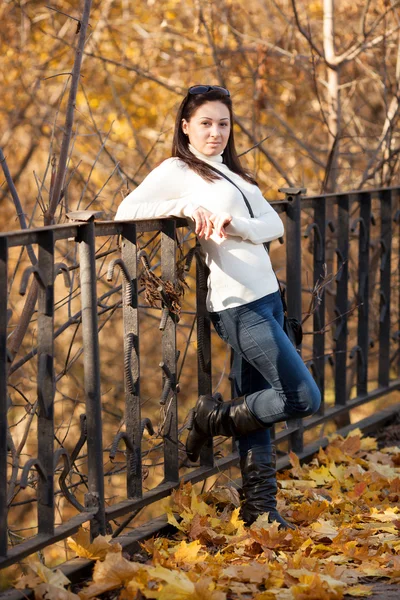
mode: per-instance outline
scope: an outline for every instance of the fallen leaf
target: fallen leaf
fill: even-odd
[[[93,575],[93,583],[78,593],[81,600],[88,600],[110,590],[117,589],[122,586],[126,585],[138,575],[141,582],[148,568],[147,565],[131,562],[125,559],[121,553],[108,553],[103,562],[97,561],[94,568]]]
[[[331,475],[331,474],[327,466],[321,466],[320,468],[310,469],[309,474],[310,479],[314,480],[317,484],[322,486],[335,480],[335,477]]]
[[[98,535],[91,543],[90,538],[90,531],[80,528],[77,534],[67,539],[68,546],[73,550],[74,550],[78,557],[96,560],[97,559],[104,559],[108,552],[121,552],[122,549],[120,543],[110,543],[112,536],[110,535],[106,536]]]
[[[184,539],[180,544],[173,549],[173,557],[174,561],[178,564],[194,564],[205,559],[201,555],[199,558],[199,552],[201,551],[202,547],[198,540],[188,543]]]
[[[361,585],[357,585],[346,589],[346,595],[349,595],[355,597],[366,597],[372,595],[373,591],[372,592],[373,588],[371,586]]]
[[[334,526],[332,520],[326,520],[319,518],[316,523],[312,523],[311,527],[317,534],[317,539],[323,539],[327,538],[333,540],[338,534],[338,527]]]
[[[230,486],[219,486],[221,487],[211,488],[213,489],[202,495],[204,500],[208,504],[212,504],[231,505],[237,508],[240,506],[240,499],[238,491],[234,487]]]
[[[289,513],[291,518],[297,523],[305,525],[310,524],[318,519],[318,517],[322,514],[327,510],[329,506],[328,502],[324,500],[310,503],[302,503],[299,507],[294,509]]]
[[[225,577],[229,579],[233,579],[245,582],[253,582],[259,584],[263,583],[264,581],[268,579],[269,569],[268,565],[258,563],[253,561],[251,563],[239,565],[232,565],[221,570],[221,577]]]

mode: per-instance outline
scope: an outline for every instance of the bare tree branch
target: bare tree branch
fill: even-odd
[[[53,222],[56,209],[60,200],[62,187],[65,175],[69,148],[71,138],[74,119],[74,114],[76,98],[80,76],[80,72],[84,47],[88,25],[91,6],[91,0],[85,0],[82,16],[78,44],[75,53],[75,58],[72,73],[70,90],[67,107],[65,124],[57,173],[55,182],[50,200],[49,207],[45,214],[44,222],[47,225]]]

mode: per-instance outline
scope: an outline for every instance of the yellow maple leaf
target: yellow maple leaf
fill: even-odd
[[[352,437],[359,437],[361,438],[363,434],[360,428],[354,428],[348,433],[345,439],[348,439]]]
[[[317,534],[317,539],[321,539],[328,538],[332,541],[338,534],[338,527],[334,526],[332,520],[326,520],[319,518],[316,522],[311,525],[311,527]]]
[[[337,465],[333,462],[332,461],[329,465],[329,470],[332,476],[338,481],[342,483],[345,481],[346,477],[346,467],[342,465]]]
[[[323,513],[328,509],[329,503],[325,500],[321,501],[316,501],[311,503],[305,502],[299,505],[295,508],[289,513],[291,517],[296,523],[307,524],[312,523]]]
[[[308,474],[310,478],[315,481],[318,485],[322,486],[335,480],[335,477],[332,476],[327,466],[322,466],[319,468],[310,469]]]
[[[35,600],[40,600],[46,598],[50,598],[56,600],[79,600],[80,597],[64,588],[70,584],[70,580],[59,569],[53,570],[40,563],[34,561],[30,561],[29,566],[33,573],[24,576],[19,579],[15,586],[18,589],[30,588],[35,590]]]
[[[165,568],[161,566],[149,567],[149,575],[153,578],[166,582],[167,585],[162,585],[161,589],[157,590],[149,590],[147,589],[142,591],[146,598],[152,598],[162,600],[226,600],[226,594],[222,592],[214,591],[215,585],[210,577],[204,577],[196,583],[191,581],[186,573],[183,572]]]
[[[141,587],[145,587],[142,583],[146,577],[147,565],[131,562],[125,559],[121,553],[108,553],[103,562],[97,561],[94,568],[93,575],[93,582],[86,588],[79,592],[79,596],[81,600],[87,600],[94,598],[103,593],[110,590],[117,589],[122,586],[126,586],[130,581],[135,579],[141,583]]]
[[[304,472],[299,459],[297,455],[292,451],[290,451],[289,454],[289,459],[292,466],[291,473],[291,474],[300,479],[302,479],[304,475]]]
[[[179,545],[172,549],[173,551],[173,558],[176,563],[181,563],[194,564],[200,561],[203,561],[205,557],[203,556],[198,557],[200,550],[201,552],[202,547],[199,541],[195,540],[189,543],[188,544],[184,539]]]
[[[384,465],[376,463],[370,462],[369,465],[370,471],[374,471],[380,475],[382,477],[389,480],[395,479],[398,475],[398,470],[388,465]]]
[[[340,600],[343,596],[342,590],[343,586],[342,582],[335,580],[335,585],[331,587],[327,581],[322,579],[321,574],[311,573],[307,573],[299,576],[299,584],[291,587],[291,591],[295,600]]]
[[[396,505],[394,508],[387,508],[382,512],[374,507],[371,508],[370,514],[370,518],[382,522],[391,522],[399,518],[399,509]]]
[[[220,576],[241,581],[260,584],[267,580],[269,575],[269,569],[267,564],[261,564],[255,561],[250,562],[252,563],[237,565],[238,564],[233,564],[227,567],[222,570]]]
[[[35,600],[47,600],[51,597],[51,600],[80,600],[79,596],[63,588],[58,587],[47,583],[43,583],[35,587],[34,591],[35,595]]]
[[[376,439],[370,437],[366,437],[361,439],[361,450],[366,451],[368,452],[372,450],[376,450],[378,446],[377,443]]]
[[[279,480],[279,486],[283,489],[291,489],[302,490],[315,488],[317,484],[313,481],[302,479],[297,479],[293,480]]]
[[[347,588],[345,592],[346,594],[355,597],[366,597],[372,595],[373,591],[371,586],[361,585],[358,585]]]
[[[116,543],[110,543],[112,536],[110,535],[106,536],[98,535],[91,543],[90,538],[90,532],[81,527],[77,534],[67,539],[68,546],[73,550],[74,550],[78,557],[92,559],[104,559],[104,558],[108,552],[121,552],[122,548],[120,544]]]
[[[40,583],[49,583],[56,587],[64,588],[65,586],[70,584],[70,580],[58,569],[54,570],[48,568],[44,565],[33,560],[27,562],[29,567],[33,572],[33,573],[21,577],[15,587],[18,589],[22,589],[22,580],[25,584],[25,587],[35,587]],[[30,581],[32,585],[28,585]]]
[[[384,577],[388,574],[385,571],[385,569],[377,565],[372,564],[367,562],[363,563],[361,563],[358,567],[358,571],[359,571],[364,575],[370,577]]]
[[[185,533],[187,532],[187,525],[188,525],[186,521],[182,521],[179,523],[173,513],[171,508],[169,507],[167,508],[166,509],[167,519],[169,524],[173,525],[177,529]]]
[[[244,522],[240,517],[240,508],[237,508],[232,511],[229,521],[224,528],[225,532],[229,535],[236,533],[236,536],[240,537],[247,534],[246,533]]]
[[[211,507],[202,500],[195,492],[194,488],[192,488],[191,499],[191,504],[190,508],[191,512],[195,514],[199,514],[202,516],[210,515],[215,513],[214,507]]]

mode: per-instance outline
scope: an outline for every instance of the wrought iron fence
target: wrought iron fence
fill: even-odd
[[[0,569],[32,553],[72,534],[85,522],[90,522],[92,536],[111,530],[116,537],[141,508],[169,495],[179,485],[181,460],[179,454],[182,415],[178,413],[178,350],[176,334],[179,325],[171,294],[177,283],[177,231],[186,228],[186,220],[171,219],[135,222],[100,222],[87,212],[69,224],[0,234]],[[400,188],[393,188],[315,197],[302,197],[303,190],[285,189],[285,199],[272,204],[285,220],[285,242],[273,255],[286,254],[279,275],[285,280],[289,314],[304,320],[309,298],[313,298],[314,305],[305,324],[304,357],[325,398],[319,413],[274,434],[276,442],[297,452],[303,452],[305,432],[334,419],[347,420],[352,409],[399,389],[400,380],[399,337],[400,271],[399,266]],[[144,232],[160,232],[160,277],[156,279],[162,310],[160,326],[163,382],[160,402],[164,412],[162,431],[163,480],[148,491],[143,492],[142,439],[145,428],[152,432],[152,422],[142,413],[139,338],[140,328],[139,265],[151,273],[148,255],[137,244],[138,235]],[[123,350],[125,402],[124,429],[117,433],[109,450],[114,456],[120,441],[124,442],[126,454],[126,499],[110,505],[105,499],[102,432],[101,369],[98,316],[104,308],[104,297],[122,290]],[[80,416],[80,434],[75,436],[75,447],[69,450],[55,435],[54,406],[56,375],[54,366],[55,340],[66,327],[55,328],[54,278],[61,272],[67,279],[73,267],[80,275],[80,308],[74,316],[70,311],[70,323],[79,321],[82,327],[85,411]],[[37,403],[31,411],[37,416],[37,456],[28,458],[18,473],[13,489],[22,490],[32,481],[37,495],[29,500],[37,504],[37,527],[34,535],[16,544],[10,544],[7,518],[16,497],[8,488],[9,475],[20,466],[14,463],[6,416],[10,408],[9,377],[35,356],[37,361]],[[25,292],[30,274],[35,277],[39,286],[37,313],[37,345],[11,365],[7,351],[9,286],[7,282],[13,265],[8,255],[12,248],[28,248],[32,259],[32,245],[38,245],[38,257],[25,271],[20,282],[20,292]],[[212,336],[206,306],[206,268],[197,249],[193,247],[186,257],[186,269],[190,267],[192,257],[196,262],[197,390],[199,394],[212,393]],[[96,261],[103,260],[107,252],[96,251],[96,242],[110,236],[121,236],[121,257],[108,264],[107,279],[112,280],[117,266],[122,274],[122,284],[99,297]],[[237,463],[235,451],[217,459],[211,439],[201,453],[200,463],[182,477],[185,481],[198,482]],[[83,458],[86,465],[84,501],[80,501],[67,481],[85,444],[87,453]],[[67,240],[78,248],[78,258],[72,267],[56,261],[56,244]],[[74,514],[61,524],[55,527],[55,488],[74,509]],[[125,514],[129,517],[113,529],[109,524]],[[346,375],[352,369],[355,374],[355,386],[349,385]]]

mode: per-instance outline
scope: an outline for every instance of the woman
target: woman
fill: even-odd
[[[187,455],[192,461],[196,461],[207,438],[214,435],[235,436],[239,450],[244,499],[241,510],[242,519],[249,525],[261,514],[269,513],[269,521],[277,520],[283,528],[291,527],[278,512],[276,506],[277,489],[274,448],[271,443],[270,427],[275,423],[293,418],[302,418],[315,412],[320,404],[320,393],[313,379],[283,330],[283,309],[277,282],[264,243],[283,236],[283,225],[281,219],[264,198],[252,176],[240,166],[234,143],[232,102],[229,91],[219,86],[198,85],[190,87],[180,107],[176,119],[172,151],[172,156],[151,172],[139,187],[124,199],[115,215],[117,220],[144,219],[172,216],[192,219],[209,267],[207,306],[216,331],[234,350],[232,374],[236,398],[224,403],[209,395],[200,396],[195,407],[193,423],[186,442]],[[250,205],[254,218],[250,214],[242,193]]]

